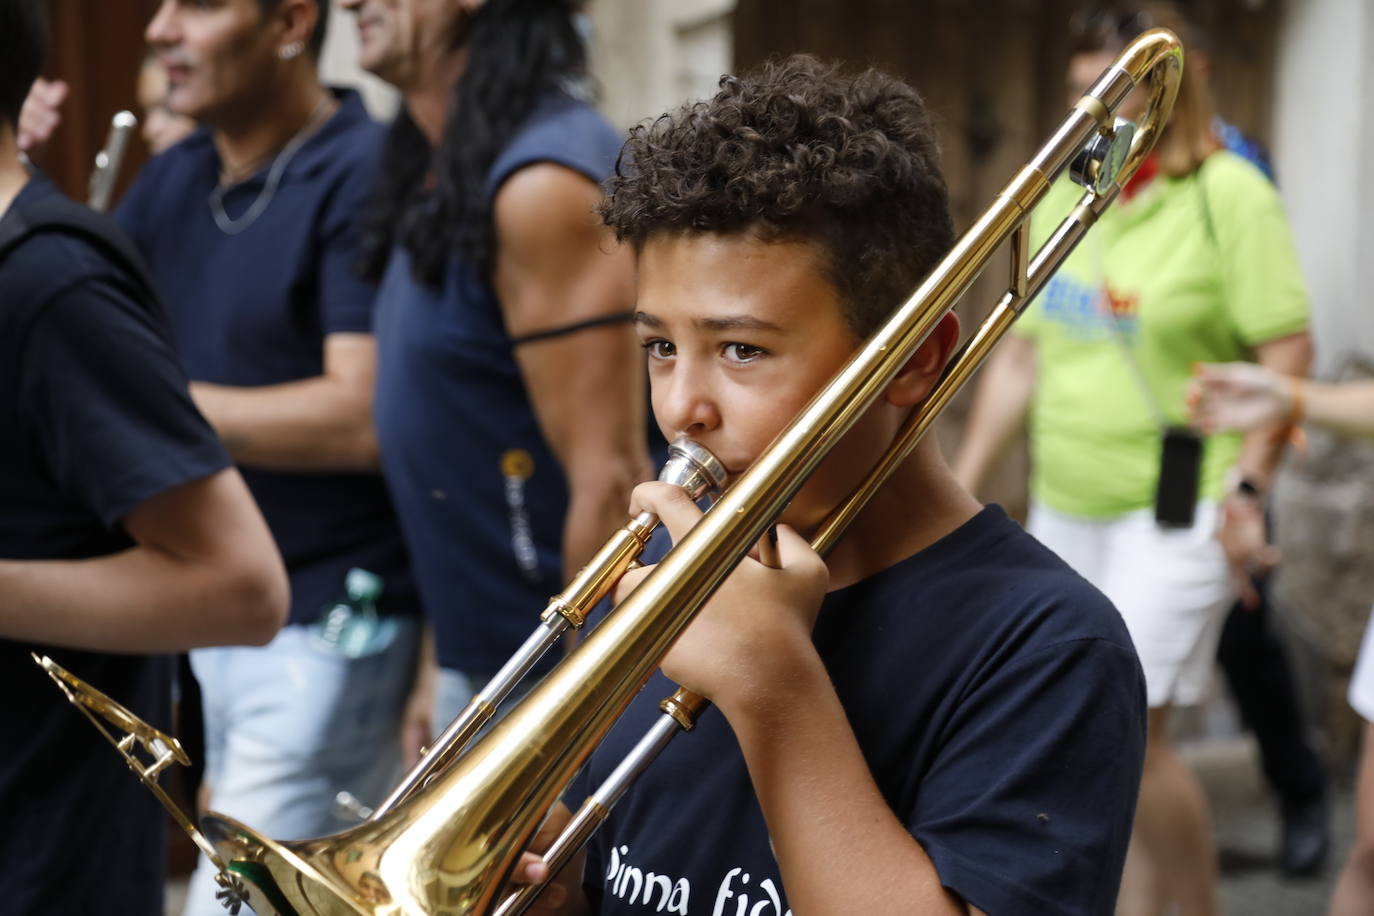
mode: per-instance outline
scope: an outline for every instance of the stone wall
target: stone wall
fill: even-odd
[[[587,8],[591,34],[591,65],[601,87],[601,107],[614,124],[624,127],[660,113],[688,99],[714,94],[720,74],[733,70],[733,12],[736,0],[594,0]]]

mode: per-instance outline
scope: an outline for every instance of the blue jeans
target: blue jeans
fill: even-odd
[[[205,697],[206,779],[210,787],[210,807],[274,839],[299,839],[337,832],[358,822],[335,814],[335,794],[345,789],[370,806],[379,803],[400,779],[399,719],[415,673],[418,639],[417,621],[402,620],[390,643],[372,655],[352,659],[327,648],[314,637],[311,625],[289,625],[268,646],[211,648],[191,652],[191,664]],[[183,916],[221,916],[226,912],[215,899],[214,869],[202,857],[192,878]]]

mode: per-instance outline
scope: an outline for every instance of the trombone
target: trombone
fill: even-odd
[[[1133,174],[1165,128],[1181,76],[1182,48],[1174,34],[1157,28],[1135,39],[1072,109],[1065,120],[914,292],[639,585],[506,717],[464,749],[477,729],[469,722],[491,717],[484,708],[462,714],[436,748],[370,820],[337,834],[303,841],[276,842],[225,815],[210,813],[201,820],[204,837],[227,865],[226,882],[259,913],[380,916],[515,913],[532,901],[536,888],[502,899],[507,878],[539,822],[702,605],[770,526],[828,452],[874,401],[936,324],[977,277],[1002,242],[1010,240],[1011,260],[1007,289],[982,325],[954,357],[932,393],[909,417],[889,452],[819,528],[811,543],[823,554],[910,452],[940,412]],[[575,605],[609,590],[646,541],[651,519],[639,518],[614,538],[561,596],[570,609],[546,611],[544,625],[581,625]],[[593,799],[603,809],[676,730],[688,727],[705,701],[682,690],[664,705],[672,724],[657,726]],[[1066,168],[1087,190],[1040,249],[1031,252],[1027,221],[1056,175]],[[552,871],[575,850],[603,812],[580,816],[548,856]],[[1149,102],[1138,128],[1113,114],[1133,88],[1149,86]]]

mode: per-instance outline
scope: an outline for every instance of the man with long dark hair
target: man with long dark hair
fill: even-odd
[[[286,616],[287,580],[267,526],[211,428],[195,409],[161,309],[143,278],[136,254],[114,225],[66,199],[41,175],[30,176],[19,160],[16,125],[20,107],[41,66],[46,39],[42,0],[0,0],[0,379],[0,423],[6,431],[0,469],[0,694],[7,698],[4,749],[0,754],[0,911],[17,914],[117,913],[144,916],[162,914],[165,814],[112,750],[31,660],[30,652],[48,655],[149,722],[167,727],[171,673],[164,654],[216,644],[260,644],[270,640]]]
[[[405,104],[391,131],[364,251],[366,269],[380,281],[376,325],[379,353],[375,415],[385,474],[401,520],[437,649],[439,723],[449,719],[526,638],[549,595],[624,521],[625,500],[632,484],[650,474],[644,438],[643,374],[628,321],[632,300],[632,257],[594,217],[600,182],[611,172],[620,137],[584,100],[584,51],[573,4],[564,0],[468,0],[440,5],[408,0],[344,0],[358,20],[362,66],[400,88]]]

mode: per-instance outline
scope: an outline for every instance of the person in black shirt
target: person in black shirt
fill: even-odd
[[[154,724],[166,726],[171,670],[155,655],[215,644],[264,644],[285,620],[289,586],[264,520],[210,427],[195,409],[160,310],[116,253],[96,237],[59,229],[25,231],[41,215],[74,208],[44,178],[28,174],[17,155],[17,112],[40,67],[46,32],[41,0],[0,0],[0,252],[0,424],[6,432],[0,455],[0,694],[8,698],[6,751],[0,755],[0,881],[4,912],[18,914],[161,913],[164,853],[161,809],[116,755],[28,656],[43,653]]]
[[[266,647],[211,647],[189,654],[205,720],[203,803],[284,840],[332,833],[356,822],[357,815],[337,802],[345,791],[365,805],[379,802],[400,776],[404,762],[402,735],[428,729],[428,713],[405,716],[420,637],[418,599],[398,524],[381,474],[372,410],[376,349],[372,332],[374,287],[357,275],[356,223],[377,169],[383,130],[369,118],[357,91],[327,88],[317,71],[330,5],[319,0],[161,0],[144,34],[168,80],[166,107],[203,125],[145,165],[113,215],[145,262],[168,314],[194,403],[221,438],[269,525],[291,580],[289,622]],[[21,134],[34,150],[52,133],[64,90],[50,85],[32,90],[20,116]],[[185,916],[218,916],[213,869],[203,856],[189,887]],[[404,743],[417,756],[422,739]]]
[[[1143,762],[1146,704],[1142,671],[1121,617],[1103,596],[994,507],[982,507],[956,483],[930,438],[919,445],[823,561],[804,540],[886,451],[911,409],[930,393],[959,340],[958,321],[947,315],[791,501],[778,526],[779,568],[746,557],[684,633],[586,768],[591,786],[600,783],[654,717],[672,679],[714,702],[694,731],[676,740],[614,810],[588,850],[585,870],[545,894],[569,912],[779,916],[789,913],[1111,914],[1115,903]],[[718,95],[634,129],[601,213],[639,252],[637,327],[648,357],[655,417],[666,434],[681,431],[711,450],[733,475],[743,472],[950,247],[953,233],[930,115],[912,88],[873,70],[852,77],[800,56],[722,82]],[[629,512],[652,511],[679,540],[701,515],[682,490],[657,482],[638,486]],[[543,863],[527,859],[520,879],[542,877]],[[636,570],[621,583],[621,595],[648,572]]]

